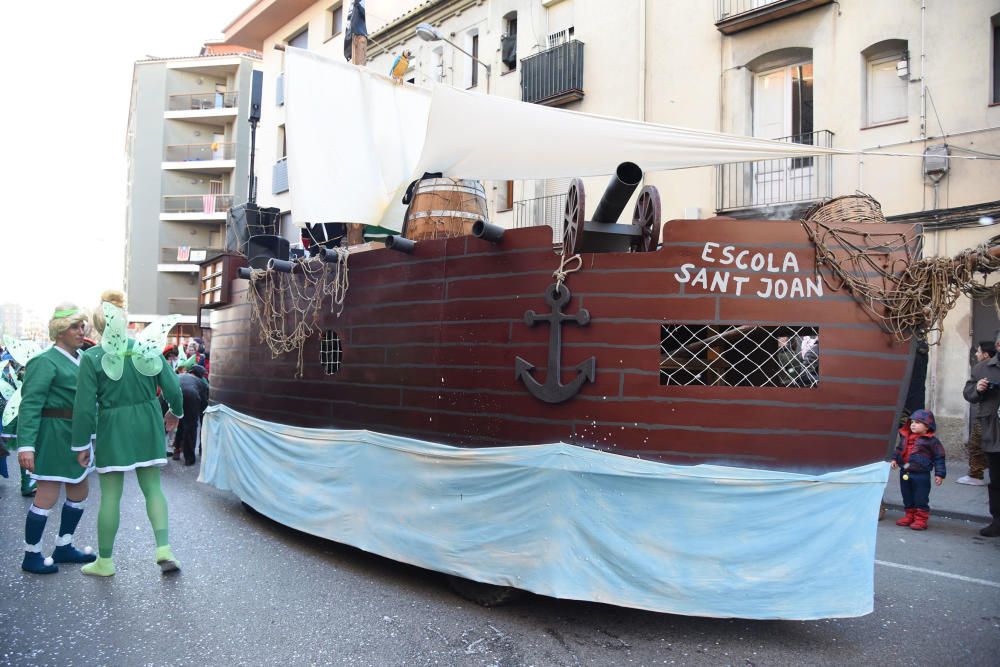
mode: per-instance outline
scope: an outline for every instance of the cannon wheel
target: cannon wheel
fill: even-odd
[[[447,575],[449,587],[460,596],[484,607],[492,607],[502,605],[525,596],[525,591],[515,588],[478,582],[452,575]]]
[[[585,204],[585,189],[582,179],[573,179],[568,191],[564,215],[563,246],[563,254],[567,257],[580,253],[583,247]]]
[[[645,186],[640,192],[633,216],[632,224],[641,226],[642,235],[633,242],[632,247],[633,252],[650,252],[656,250],[659,241],[661,222],[661,204],[658,189],[654,186]]]

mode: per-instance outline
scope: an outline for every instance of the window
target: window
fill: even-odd
[[[288,46],[304,49],[308,49],[308,25],[287,41]]]
[[[479,59],[479,35],[477,34],[472,35],[471,50],[473,58],[470,64],[472,69],[471,74],[471,87],[473,88],[478,85],[479,70],[480,64],[475,61]]]
[[[517,12],[511,11],[503,17],[503,23],[504,27],[501,39],[501,61],[504,66],[504,71],[508,72],[516,70],[517,60]]]
[[[505,211],[510,210],[513,206],[513,181],[500,181],[497,185],[497,211]]]
[[[331,375],[337,373],[340,369],[342,356],[341,345],[339,337],[333,330],[324,330],[321,336],[320,343],[320,362],[326,375]]]
[[[664,324],[661,328],[660,384],[679,386],[770,387],[813,388],[819,384],[819,328],[808,326],[702,325]]]
[[[800,61],[760,71],[753,80],[753,136],[770,139],[782,139],[789,142],[812,145],[816,143],[813,120],[813,63]],[[816,196],[817,182],[814,176],[814,157],[772,160],[753,163],[752,182],[754,202],[769,204],[792,200],[808,200]],[[801,57],[797,50],[791,57]]]
[[[280,124],[277,129],[277,137],[276,156],[279,160],[287,156],[287,150],[286,133],[285,124]]]
[[[328,39],[341,33],[343,29],[343,7],[340,1],[327,10],[327,22],[328,26],[327,35]]]
[[[865,59],[865,102],[865,125],[870,126],[907,118],[908,57],[907,52],[907,42],[903,40],[888,40],[872,46],[861,53]]]
[[[1000,104],[1000,14],[996,14],[991,19],[992,42],[991,46],[992,50],[992,94],[991,99],[993,104]]]
[[[433,77],[436,82],[441,83],[445,82],[445,69],[444,52],[443,47],[439,46],[433,49],[433,59],[434,66]]]

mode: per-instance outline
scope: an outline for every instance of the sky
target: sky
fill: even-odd
[[[4,102],[0,107],[5,158],[0,161],[0,198],[7,212],[0,217],[0,303],[18,303],[47,315],[60,301],[71,301],[88,308],[96,304],[102,290],[123,287],[126,198],[125,145],[133,62],[148,57],[195,56],[206,39],[221,38],[222,29],[251,4],[250,0],[102,0],[98,2],[0,2],[0,18],[7,49],[3,70]]]

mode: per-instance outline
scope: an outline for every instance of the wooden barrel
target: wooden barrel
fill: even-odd
[[[479,181],[444,178],[423,179],[414,187],[412,199],[408,209],[403,234],[407,238],[418,241],[423,240],[447,238],[471,234],[471,229],[476,220],[488,220],[486,199],[484,186]]]

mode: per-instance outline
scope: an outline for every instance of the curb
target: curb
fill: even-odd
[[[988,515],[981,515],[949,510],[946,509],[936,510],[932,506],[932,517],[938,516],[944,518],[962,520],[977,523],[988,523],[993,519]],[[904,505],[888,502],[884,502],[885,508],[897,511],[901,513],[905,511]]]

